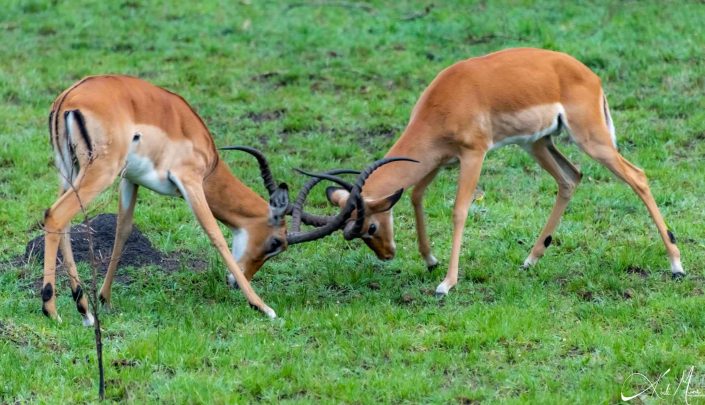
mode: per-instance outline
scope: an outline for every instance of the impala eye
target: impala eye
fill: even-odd
[[[368,235],[372,236],[375,232],[376,232],[377,228],[376,224],[371,224],[368,229]]]

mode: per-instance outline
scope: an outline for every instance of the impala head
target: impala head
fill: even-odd
[[[242,228],[233,229],[233,235],[232,253],[234,257],[243,267],[246,274],[254,274],[270,258],[286,250],[288,244],[285,217],[290,207],[288,186],[283,182],[277,186],[266,159],[262,153],[253,148],[242,146],[230,146],[221,148],[223,150],[238,150],[247,152],[254,156],[258,161],[262,178],[269,194],[269,208],[267,217],[250,219]]]
[[[369,248],[373,250],[380,260],[390,260],[395,256],[396,248],[394,241],[392,208],[402,196],[404,189],[399,189],[394,194],[377,199],[361,198],[355,203],[355,207],[362,206],[362,210],[356,209],[344,227],[343,233],[346,240],[351,240],[355,238],[361,238]],[[351,197],[351,192],[343,188],[335,187],[328,187],[326,191],[327,198],[330,202],[343,208]]]
[[[395,255],[396,247],[394,242],[392,208],[402,196],[404,189],[400,189],[390,195],[374,199],[362,197],[362,188],[367,178],[375,170],[381,166],[396,161],[418,161],[408,158],[396,158],[392,157],[376,161],[360,174],[354,184],[349,183],[339,177],[338,174],[349,173],[357,173],[350,170],[339,170],[318,174],[299,171],[315,178],[301,191],[306,194],[314,184],[324,179],[333,181],[342,187],[329,187],[326,192],[329,201],[341,208],[341,213],[345,213],[345,219],[340,225],[346,240],[361,238],[375,253],[380,260],[391,260]]]
[[[269,205],[269,217],[253,220],[250,225],[234,231],[233,244],[233,255],[244,268],[245,273],[253,274],[269,259],[284,251],[288,247],[285,217],[289,205],[288,188],[286,184],[282,183],[270,194]]]

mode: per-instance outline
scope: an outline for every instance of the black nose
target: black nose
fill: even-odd
[[[268,250],[267,248],[267,253],[272,253],[276,252],[282,247],[283,243],[283,241],[277,238],[272,238],[269,245]]]

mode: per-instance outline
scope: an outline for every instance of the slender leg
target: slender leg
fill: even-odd
[[[271,308],[267,306],[251,287],[244,274],[231,254],[223,235],[207,203],[205,195],[202,186],[202,179],[195,178],[188,175],[181,175],[170,171],[169,176],[170,180],[178,187],[181,193],[189,204],[194,214],[209,238],[224,260],[230,272],[235,278],[240,289],[245,295],[250,305],[258,309],[271,318],[276,318],[276,314]]]
[[[650,191],[647,178],[642,170],[635,166],[624,158],[614,149],[609,153],[604,148],[597,151],[585,151],[590,155],[609,169],[632,188],[644,203],[657,228],[665,246],[668,254],[671,265],[671,271],[674,278],[682,277],[685,273],[682,267],[680,256],[680,252],[675,242],[675,238],[672,233],[667,227]]]
[[[536,241],[529,255],[523,263],[523,268],[527,268],[535,264],[544,253],[546,249],[550,244],[552,239],[551,235],[559,223],[562,216],[581,178],[581,174],[578,169],[561,154],[555,147],[550,137],[543,137],[531,146],[531,154],[536,159],[540,166],[548,172],[555,180],[558,186],[556,201],[547,222]]]
[[[94,322],[94,318],[90,311],[87,298],[84,293],[79,277],[71,246],[70,221],[63,229],[59,243],[64,261],[62,265],[66,268],[69,275],[69,281],[73,299],[76,304],[76,308],[83,319],[83,326],[92,326]]]
[[[123,178],[120,183],[119,192],[119,209],[117,219],[116,234],[107,273],[100,291],[99,297],[101,301],[106,308],[110,308],[111,294],[111,287],[113,280],[125,243],[129,236],[132,229],[134,209],[135,208],[138,186],[130,181]]]
[[[473,193],[476,188],[485,154],[485,150],[466,150],[460,157],[460,171],[458,181],[458,186],[453,215],[453,222],[454,228],[453,233],[452,248],[448,272],[443,282],[439,284],[436,290],[436,295],[441,296],[446,295],[451,288],[457,284],[459,260],[463,232],[469,208],[473,200]]]
[[[438,261],[431,252],[430,244],[426,228],[423,206],[423,200],[424,194],[428,186],[433,180],[437,174],[439,169],[435,169],[414,186],[411,197],[412,204],[414,209],[416,227],[419,251],[427,265],[429,271],[433,270],[438,264]]]
[[[56,310],[55,295],[55,284],[57,251],[62,237],[62,233],[70,222],[72,218],[91,202],[94,198],[109,186],[115,177],[116,173],[108,168],[98,166],[94,161],[79,172],[74,188],[68,190],[46,211],[44,220],[45,238],[44,277],[41,293],[44,314],[58,321],[61,320]],[[78,283],[77,274],[70,274],[73,281]],[[69,267],[70,272],[75,271],[75,267]]]
[[[595,122],[601,122],[601,120],[589,120],[577,113],[575,120],[568,119],[571,124],[571,130],[578,145],[591,157],[605,166],[619,178],[628,184],[644,203],[656,226],[666,248],[670,260],[672,276],[677,278],[685,275],[680,258],[680,253],[675,243],[675,238],[666,225],[650,191],[647,178],[642,170],[631,163],[619,154],[611,139],[611,135],[607,126],[591,124]]]

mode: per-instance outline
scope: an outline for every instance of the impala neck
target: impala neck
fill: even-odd
[[[443,152],[431,143],[432,137],[428,136],[430,129],[425,126],[412,122],[384,157],[408,157],[419,161],[421,163],[407,162],[392,162],[379,168],[371,174],[362,190],[364,197],[374,199],[387,196],[402,188],[407,189],[415,185],[447,159]]]
[[[262,197],[246,186],[232,174],[227,165],[220,158],[214,170],[204,181],[204,190],[208,204],[215,217],[226,225],[232,228],[244,228],[251,220],[267,219],[269,214],[269,205]]]

